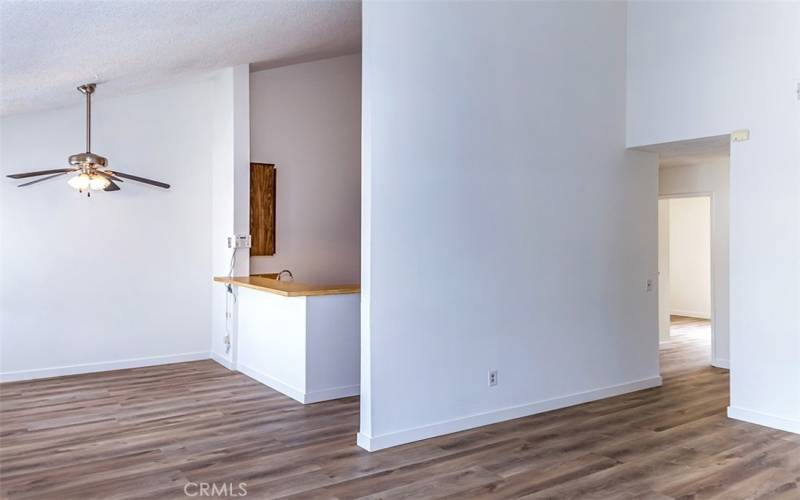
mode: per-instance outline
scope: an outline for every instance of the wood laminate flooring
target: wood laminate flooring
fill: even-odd
[[[239,494],[238,483],[246,483],[247,498],[414,498],[687,499],[800,499],[800,436],[728,419],[725,415],[728,398],[728,371],[708,366],[708,341],[700,335],[676,335],[661,347],[664,386],[372,453],[367,453],[354,445],[358,422],[357,397],[304,406],[210,360],[0,385],[0,494],[8,499],[183,498],[186,482],[223,484]],[[197,495],[199,485],[188,490]]]
[[[669,318],[671,322],[670,333],[670,340],[661,342],[660,349],[661,376],[666,378],[701,370],[711,364],[711,325],[710,320],[673,315]]]

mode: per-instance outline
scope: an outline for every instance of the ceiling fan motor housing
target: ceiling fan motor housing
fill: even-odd
[[[80,153],[69,156],[69,163],[74,166],[79,167],[105,167],[107,164],[107,159],[99,155],[90,152]]]

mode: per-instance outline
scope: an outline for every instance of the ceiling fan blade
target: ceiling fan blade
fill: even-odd
[[[61,169],[56,169],[37,171],[7,175],[8,178],[18,179],[58,173],[66,173],[74,171],[79,169],[71,168],[63,168]]]
[[[21,184],[16,187],[23,187],[48,180],[57,177],[64,175],[69,172],[62,172],[60,173],[59,173],[42,178]]]
[[[105,188],[102,190],[107,191],[116,191],[120,190],[120,188],[113,180],[109,179],[109,185]]]
[[[166,189],[170,189],[170,185],[165,183],[141,177],[121,172],[115,170],[111,172],[113,176],[114,175],[119,177],[136,181],[148,184]]]
[[[120,178],[115,176],[107,172],[99,170],[95,170],[96,173],[110,180],[116,181],[119,182],[125,182]]]

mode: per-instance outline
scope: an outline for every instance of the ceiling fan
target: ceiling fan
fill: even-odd
[[[74,174],[67,183],[81,193],[86,192],[89,197],[92,191],[118,191],[121,187],[115,182],[123,182],[123,179],[144,183],[166,189],[170,188],[169,184],[113,170],[107,169],[107,158],[91,152],[91,95],[95,92],[96,84],[92,83],[78,86],[77,90],[86,96],[86,152],[74,154],[69,157],[70,168],[43,170],[7,175],[8,178],[19,179],[32,177],[47,176],[42,178],[21,184],[17,187],[27,186],[53,178],[69,174]]]

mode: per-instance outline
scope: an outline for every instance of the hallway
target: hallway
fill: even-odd
[[[661,374],[665,381],[669,377],[690,373],[711,366],[711,325],[710,320],[672,315],[670,319],[670,340],[661,342],[660,349]]]

